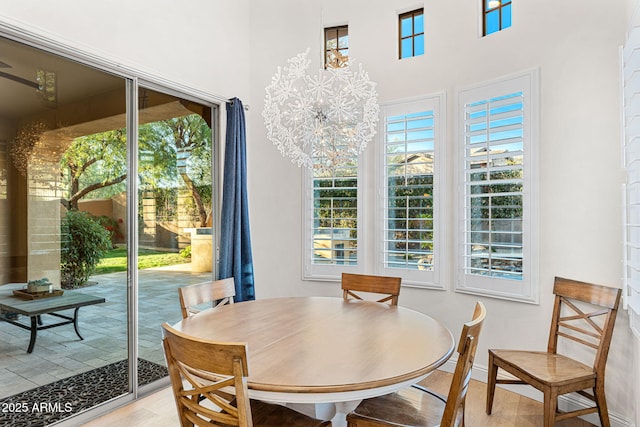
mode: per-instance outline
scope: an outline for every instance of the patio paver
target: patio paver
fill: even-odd
[[[127,342],[126,273],[112,273],[93,277],[98,283],[84,288],[79,291],[106,298],[106,303],[80,308],[79,327],[84,340],[78,340],[72,325],[40,331],[32,354],[26,352],[29,341],[29,332],[0,321],[0,385],[0,399],[32,388],[116,362],[127,358]],[[189,263],[176,266],[139,271],[139,332],[139,357],[157,363],[164,365],[164,357],[161,346],[161,324],[165,322],[174,323],[181,319],[177,288],[186,285],[211,280],[213,273],[191,273]],[[48,316],[42,316],[46,323]]]

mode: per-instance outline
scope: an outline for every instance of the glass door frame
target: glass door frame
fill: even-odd
[[[212,194],[220,197],[212,197],[212,222],[214,230],[220,230],[220,211],[222,188],[221,182],[223,161],[220,157],[221,150],[220,105],[216,103],[207,102],[190,94],[147,79],[133,77],[127,87],[127,120],[131,120],[131,124],[127,121],[127,138],[134,142],[128,145],[127,159],[129,171],[138,171],[139,164],[138,159],[139,150],[138,139],[139,119],[138,121],[139,108],[138,101],[140,89],[154,91],[185,100],[195,102],[211,108],[211,163]],[[128,294],[130,299],[129,310],[129,361],[138,361],[138,315],[139,277],[137,273],[139,240],[138,214],[137,210],[139,193],[138,180],[128,179],[127,184],[127,243],[131,249],[127,251],[128,263],[127,285],[130,290]],[[129,363],[129,384],[134,396],[148,394],[149,390],[157,390],[160,386],[169,384],[168,377],[142,387],[142,393],[137,382],[132,380],[138,378],[137,363]],[[219,253],[219,231],[213,234],[213,253],[211,281],[218,277]]]
[[[212,219],[214,226],[219,228],[222,160],[220,159],[221,123],[222,107],[229,99],[185,86],[103,58],[91,53],[59,42],[4,21],[0,17],[0,36],[49,53],[124,79],[126,88],[126,99],[127,173],[131,178],[127,179],[127,268],[127,312],[129,388],[128,393],[56,424],[61,426],[78,424],[114,409],[169,384],[168,377],[142,387],[138,386],[137,363],[130,363],[137,360],[138,352],[138,276],[137,272],[138,234],[137,192],[138,114],[138,89],[142,87],[173,95],[180,98],[196,102],[211,108],[212,146],[212,193],[218,197],[212,197]],[[218,269],[219,233],[215,233],[212,276],[217,277]]]

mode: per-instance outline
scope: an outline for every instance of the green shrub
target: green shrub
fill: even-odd
[[[191,245],[186,246],[186,247],[179,251],[179,255],[183,258],[190,258],[192,249]]]
[[[85,284],[100,260],[112,246],[110,233],[88,213],[76,211],[68,211],[61,222],[61,284],[63,288],[68,289],[76,288]]]

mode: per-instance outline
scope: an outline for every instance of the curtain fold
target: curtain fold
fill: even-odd
[[[250,233],[246,177],[246,140],[244,110],[242,103],[238,98],[233,98],[226,106],[227,117],[223,187],[220,239],[220,255],[219,278],[234,277],[236,291],[235,302],[255,300],[254,277]]]

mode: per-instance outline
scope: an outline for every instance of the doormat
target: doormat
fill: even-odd
[[[43,427],[64,419],[128,392],[128,360],[124,360],[108,365],[4,398],[0,400],[0,426],[25,427]],[[142,359],[138,359],[138,377],[139,385],[145,385],[168,375],[167,367]]]

